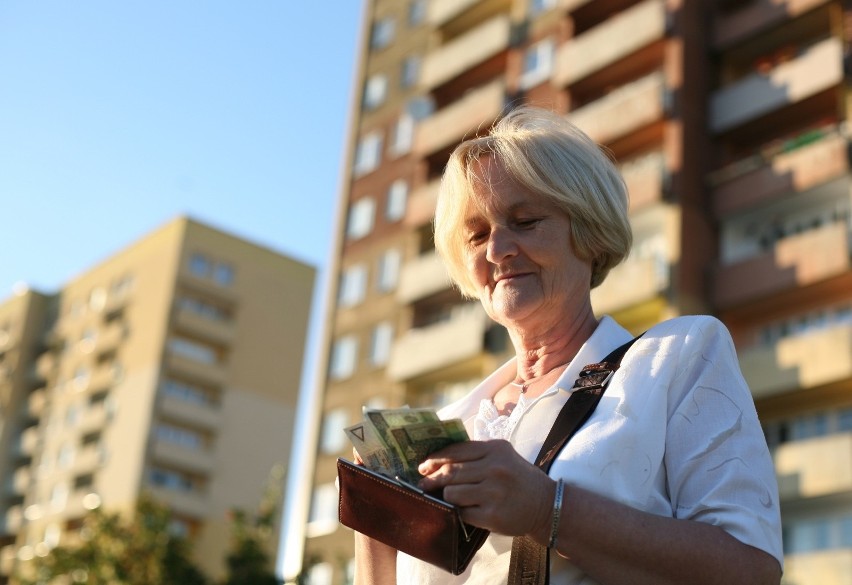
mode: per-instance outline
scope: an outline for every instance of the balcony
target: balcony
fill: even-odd
[[[56,368],[57,360],[56,356],[50,352],[44,352],[36,358],[35,367],[35,371],[37,376],[42,379],[47,380],[55,369]]]
[[[770,251],[737,263],[718,267],[717,272],[715,298],[719,308],[730,308],[736,305],[755,301],[773,294],[815,283],[846,272],[850,269],[849,229],[843,223],[836,223],[780,240]]]
[[[751,168],[717,184],[713,194],[713,205],[716,216],[721,218],[756,206],[788,193],[800,193],[841,176],[850,170],[847,139],[839,134],[831,133],[816,141],[788,152],[784,152],[769,157],[765,160],[758,156],[759,161],[741,161],[740,166],[750,165]]]
[[[20,453],[25,456],[30,457],[35,454],[39,440],[39,432],[37,426],[32,426],[25,429],[20,436]]]
[[[107,456],[105,449],[97,444],[94,444],[83,448],[76,453],[72,467],[74,473],[80,475],[92,473],[100,468],[105,464]]]
[[[852,433],[842,433],[795,442],[784,443],[775,450],[774,459],[780,494],[781,501],[817,497],[843,493],[852,493]]]
[[[35,390],[30,393],[27,399],[27,415],[33,419],[39,419],[44,412],[47,400],[46,395],[46,389],[43,387]]]
[[[5,515],[3,530],[1,532],[5,534],[16,534],[21,528],[23,520],[23,509],[21,505],[17,504],[8,508]]]
[[[592,291],[592,304],[596,314],[600,315],[609,313],[632,306],[653,298],[665,291],[669,285],[669,277],[670,267],[664,258],[635,258],[627,260],[613,269],[603,283]]]
[[[654,73],[619,88],[599,99],[568,114],[568,119],[585,131],[592,139],[599,143],[609,143],[647,125],[662,119],[665,113],[665,86],[662,74]]]
[[[209,513],[209,497],[204,493],[196,491],[182,491],[155,486],[150,484],[145,487],[146,492],[158,501],[164,503],[173,511],[181,515],[198,518],[205,518]]]
[[[656,151],[624,164],[620,169],[629,194],[631,212],[635,211],[662,200],[666,174],[665,160],[662,152]]]
[[[440,188],[440,180],[436,179],[414,190],[409,199],[404,220],[405,225],[409,227],[419,227],[427,224],[431,222],[434,216],[438,196]]]
[[[746,349],[739,354],[741,368],[754,397],[758,399],[796,390],[812,388],[852,377],[852,325],[837,325],[832,327],[782,339],[773,346]]]
[[[168,369],[176,374],[211,385],[222,386],[226,380],[226,368],[222,364],[216,363],[205,363],[174,353],[169,353],[166,358],[166,365]]]
[[[430,53],[423,61],[420,76],[420,84],[427,90],[445,83],[478,64],[508,48],[510,40],[511,26],[509,16],[504,14],[492,18],[474,29]]]
[[[116,351],[120,346],[126,335],[126,329],[121,323],[113,323],[108,326],[101,329],[98,333],[95,343],[95,351],[101,355],[110,353]]]
[[[852,548],[837,549],[795,554],[785,556],[784,583],[816,584],[825,585],[835,584],[839,585],[849,583],[849,577],[852,573]]]
[[[394,345],[388,369],[389,376],[395,380],[407,380],[440,369],[448,367],[479,355],[484,349],[485,332],[491,322],[478,302],[457,307],[449,320],[425,327],[408,330]]]
[[[90,392],[108,389],[117,383],[120,379],[120,374],[118,370],[111,366],[107,365],[100,365],[91,375],[88,382],[87,389]]]
[[[556,56],[553,77],[554,83],[561,87],[571,84],[616,62],[651,43],[664,37],[666,32],[666,9],[664,0],[647,0],[620,13],[589,31],[565,43],[559,50]]]
[[[742,40],[750,38],[758,32],[789,19],[794,18],[819,5],[826,4],[828,0],[753,0],[740,8],[724,14],[717,14],[715,20],[713,43],[717,49],[724,49]]]
[[[505,86],[502,80],[497,80],[481,87],[471,90],[458,100],[420,122],[416,130],[413,151],[422,156],[427,156],[432,153],[461,141],[466,136],[472,136],[479,128],[487,128],[500,116],[505,104]]]
[[[179,286],[198,292],[203,295],[227,303],[237,303],[239,299],[238,295],[232,286],[224,286],[211,279],[198,276],[192,273],[188,269],[184,269],[179,273],[178,282]]]
[[[739,81],[714,93],[710,101],[710,125],[713,132],[722,133],[761,116],[798,102],[843,82],[843,58],[841,42],[837,39],[830,38],[811,46],[795,59],[777,66],[769,74],[754,73]]]
[[[235,326],[233,320],[229,319],[218,319],[199,314],[188,309],[177,307],[174,314],[174,327],[179,330],[188,333],[205,340],[223,344],[228,344],[234,339],[235,331]]]
[[[443,262],[436,251],[419,256],[405,263],[401,272],[399,285],[397,289],[397,299],[404,304],[409,304],[421,299],[450,288],[451,284]]]
[[[195,426],[207,429],[214,429],[218,428],[222,421],[222,413],[220,409],[213,405],[209,405],[192,402],[168,395],[162,395],[159,402],[159,412],[164,416],[170,419],[178,420]]]
[[[103,405],[98,406],[93,406],[88,408],[84,411],[78,424],[78,428],[81,434],[85,434],[102,430],[110,419],[110,415],[108,409]]]
[[[16,496],[23,496],[27,494],[32,477],[29,467],[25,465],[19,467],[14,471],[10,480],[9,487],[11,495]]]
[[[467,9],[482,1],[483,0],[432,0],[428,3],[427,16],[426,20],[429,24],[438,27],[461,13]]]
[[[17,547],[13,543],[12,544],[0,547],[0,575],[8,576],[13,572],[16,559],[16,553]],[[4,531],[0,530],[0,534]]]
[[[190,470],[205,473],[209,473],[214,469],[215,461],[211,451],[189,448],[160,439],[155,439],[153,444],[152,453],[152,459],[165,465],[169,466],[173,466],[183,470]]]

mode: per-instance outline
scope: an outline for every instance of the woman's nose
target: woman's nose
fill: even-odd
[[[486,259],[492,263],[498,263],[508,258],[517,254],[517,245],[511,231],[501,226],[496,226],[491,230],[486,249]]]

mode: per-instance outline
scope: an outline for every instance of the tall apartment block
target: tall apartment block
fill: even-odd
[[[256,510],[274,466],[285,467],[290,452],[315,270],[308,265],[187,218],[178,218],[70,281],[57,293],[23,292],[0,303],[0,567],[4,583],[22,562],[74,541],[87,511],[99,506],[106,512],[131,513],[143,492],[168,505],[175,529],[194,538],[197,563],[211,576],[222,577],[230,536],[228,514],[233,507]]]
[[[608,148],[618,162],[630,193],[635,246],[631,255],[592,295],[597,314],[610,314],[636,333],[667,317],[702,312],[718,315],[731,329],[773,453],[781,491],[786,547],[786,576],[792,584],[841,584],[852,572],[852,270],[850,266],[850,153],[847,123],[850,101],[846,82],[852,15],[848,2],[814,0],[372,0],[367,6],[348,172],[340,202],[343,214],[336,249],[338,282],[327,331],[327,366],[310,517],[307,521],[304,559],[315,585],[344,583],[351,573],[352,533],[336,523],[335,458],[352,454],[340,429],[360,419],[362,405],[442,405],[470,388],[509,354],[505,333],[488,320],[477,303],[465,302],[449,285],[433,248],[430,226],[440,174],[457,142],[485,131],[510,106],[528,102],[558,111]]]

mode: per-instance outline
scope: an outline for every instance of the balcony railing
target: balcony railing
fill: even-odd
[[[92,406],[84,411],[78,425],[79,430],[83,434],[97,431],[103,429],[109,419],[109,412],[105,406]]]
[[[100,445],[94,444],[78,451],[75,456],[72,468],[75,473],[80,475],[92,473],[101,467],[106,463],[106,451]]]
[[[168,507],[178,514],[198,518],[206,517],[209,513],[209,498],[207,494],[196,490],[190,491],[180,491],[152,485],[148,484],[145,489],[155,499],[168,505]]]
[[[553,75],[554,83],[560,86],[568,85],[612,64],[653,42],[664,37],[666,30],[666,9],[664,0],[648,0],[627,9],[587,32],[565,43],[558,51]]]
[[[440,180],[434,180],[416,189],[411,195],[409,199],[404,220],[405,224],[410,227],[419,227],[431,222],[434,216],[438,194],[440,187]]]
[[[732,129],[744,123],[789,105],[799,102],[824,90],[837,85],[843,81],[843,53],[841,43],[837,38],[830,38],[811,46],[795,59],[777,66],[769,74],[754,73],[739,81],[714,93],[710,101],[710,126],[713,131],[719,133]]]
[[[440,85],[504,50],[509,46],[511,26],[509,16],[504,14],[496,16],[463,35],[430,53],[423,61],[420,76],[420,82],[423,87],[429,89]]]
[[[665,86],[662,74],[654,73],[619,88],[599,99],[568,114],[568,119],[585,131],[592,139],[599,143],[608,143],[654,122],[661,120],[665,113]]]
[[[624,165],[620,169],[628,190],[630,201],[630,210],[635,211],[653,203],[661,201],[666,173],[665,160],[662,152],[656,151]]]
[[[653,298],[665,291],[669,284],[670,265],[662,258],[637,258],[628,260],[614,268],[603,283],[592,291],[592,304],[597,315],[604,314],[629,307]]]
[[[233,340],[235,333],[235,326],[233,321],[229,319],[217,319],[198,314],[188,309],[178,307],[175,311],[174,323],[176,328],[186,331],[206,340],[225,344],[229,343]]]
[[[215,468],[215,462],[213,453],[208,450],[189,448],[160,439],[155,439],[152,451],[152,457],[155,461],[176,467],[182,470],[188,470],[209,473]]]
[[[775,450],[774,457],[776,472],[778,477],[779,495],[782,501],[817,497],[843,493],[852,493],[852,433],[843,433],[782,444]]]
[[[396,380],[406,380],[446,367],[459,363],[479,355],[484,349],[485,333],[490,321],[479,303],[471,303],[458,308],[448,321],[425,327],[409,330],[394,345],[388,371],[390,377]]]
[[[786,20],[794,18],[813,8],[828,2],[828,0],[754,0],[744,3],[744,7],[722,14],[718,14],[715,20],[713,43],[717,48],[722,49],[744,39],[750,38],[756,33]]]
[[[40,388],[31,392],[27,400],[27,414],[34,419],[40,418],[44,412],[47,397],[45,388]]]
[[[20,530],[23,520],[23,510],[22,505],[18,504],[9,507],[5,514],[4,525],[2,532],[6,534],[12,534],[16,533]]]
[[[173,396],[163,395],[160,400],[159,405],[160,412],[166,417],[188,423],[194,426],[209,429],[216,429],[222,421],[222,414],[221,409],[213,405],[200,404],[181,399]]]
[[[839,548],[837,549],[794,554],[785,556],[784,577],[784,583],[840,584],[846,582],[852,574],[852,548]]]
[[[204,363],[175,353],[171,353],[167,355],[166,364],[169,370],[186,377],[208,383],[213,385],[220,386],[225,383],[227,373],[224,365],[217,363]]]
[[[484,0],[432,0],[428,3],[427,16],[427,21],[432,25],[438,27],[452,18],[469,8]]]
[[[852,377],[852,324],[835,326],[781,339],[773,346],[744,349],[739,355],[741,368],[754,397],[759,399],[796,390],[808,389]]]
[[[740,167],[750,167],[737,174],[731,166],[719,172],[730,170],[724,179],[721,174],[713,194],[714,211],[718,217],[724,217],[787,193],[802,192],[845,174],[850,170],[847,138],[837,133],[830,133],[815,141],[790,151],[764,157],[759,156],[741,162]]]
[[[32,426],[27,428],[21,433],[20,440],[20,453],[25,456],[33,456],[37,448],[39,439],[39,431],[37,426]]]
[[[505,86],[503,80],[498,80],[470,91],[461,98],[419,123],[416,130],[413,150],[422,157],[449,146],[474,133],[480,128],[487,128],[500,116],[505,104]]]
[[[443,262],[434,250],[405,263],[401,272],[399,285],[397,289],[397,298],[401,303],[408,304],[449,288],[451,284]]]
[[[850,242],[849,229],[844,223],[835,223],[778,241],[771,251],[734,264],[720,267],[717,271],[715,298],[719,308],[729,308],[736,305],[754,301],[786,290],[811,284],[850,271]]]
[[[119,323],[114,323],[109,326],[104,328],[98,332],[98,335],[95,341],[95,349],[97,353],[104,354],[112,352],[118,349],[126,335],[126,330],[123,324]]]

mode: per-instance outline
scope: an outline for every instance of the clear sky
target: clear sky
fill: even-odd
[[[0,303],[12,295],[17,282],[48,293],[179,214],[183,213],[313,265],[320,270],[302,392],[313,387],[319,319],[352,95],[363,0],[6,0],[0,1]]]
[[[14,284],[22,281],[43,292],[52,292],[86,269],[182,212],[321,268],[327,260],[355,70],[356,47],[363,0],[318,1],[314,0],[81,0],[5,0],[0,3],[0,283],[0,302],[12,294]]]

